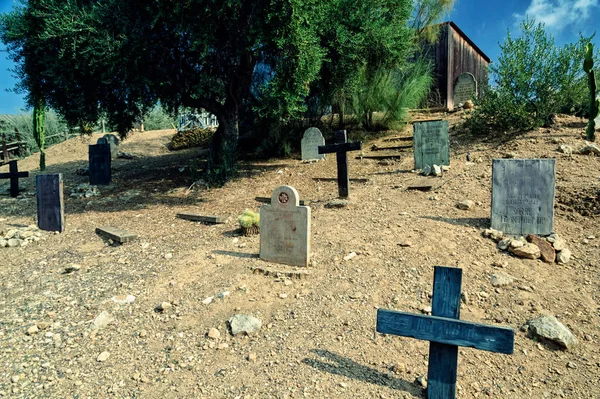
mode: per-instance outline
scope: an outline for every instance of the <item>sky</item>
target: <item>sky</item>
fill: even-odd
[[[527,16],[545,24],[547,29],[555,38],[558,45],[576,41],[580,32],[586,35],[591,35],[595,29],[600,30],[600,0],[456,0],[454,8],[448,17],[444,21],[450,20],[455,22],[461,29],[492,61],[496,61],[500,52],[499,43],[503,42],[509,29],[513,35],[518,35],[520,22]],[[7,91],[14,88],[16,81],[9,70],[15,67],[11,60],[6,59],[6,52],[1,52],[0,57],[0,114],[17,113],[25,106],[23,96]],[[0,0],[0,13],[10,12],[17,0]],[[596,47],[600,48],[600,31],[594,41]],[[0,49],[4,48],[0,43]]]

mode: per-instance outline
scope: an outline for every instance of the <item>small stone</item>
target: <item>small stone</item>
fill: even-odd
[[[168,253],[164,255],[164,258],[168,260],[168,259],[172,259],[173,257],[173,253]]]
[[[565,349],[568,349],[577,344],[577,340],[567,328],[554,317],[545,315],[532,320],[527,323],[528,329],[531,336],[549,340],[559,345]]]
[[[467,292],[461,292],[461,301],[465,304],[469,304],[469,296]]]
[[[420,386],[424,388],[427,388],[427,378],[425,375],[421,375],[423,376],[420,376],[415,379],[415,383]]]
[[[119,295],[111,298],[113,302],[117,303],[118,304],[129,304],[134,302],[135,300],[135,296],[131,295]]]
[[[242,333],[249,335],[258,331],[259,331],[262,326],[262,321],[250,315],[234,315],[229,321],[231,329],[231,333],[235,336]]]
[[[542,260],[547,263],[554,263],[556,259],[556,253],[552,245],[545,240],[535,235],[529,234],[527,237],[527,241],[536,245],[540,250],[540,256]]]
[[[37,325],[33,325],[27,329],[27,335],[34,335],[38,333],[39,331]]]
[[[230,293],[229,291],[223,291],[225,292],[218,293],[216,296],[217,299],[223,299],[231,294]]]
[[[495,273],[491,275],[491,283],[493,287],[504,287],[509,285],[513,283],[515,279],[514,278],[514,277],[508,274],[501,272],[497,273]]]
[[[81,266],[77,264],[72,264],[64,269],[64,274],[68,274],[77,271],[81,269]]]
[[[334,199],[336,200],[331,200],[324,206],[327,208],[343,208],[348,206],[348,202],[347,200],[339,199]]]
[[[209,338],[216,340],[220,338],[220,334],[221,335],[219,330],[215,328],[210,328],[207,335],[208,335]]]
[[[422,306],[419,309],[422,313],[426,314],[430,314],[432,311],[432,307],[430,306]]]
[[[147,336],[147,332],[145,330],[141,330],[139,333],[139,337],[142,338],[146,337]]]
[[[512,239],[509,245],[509,249],[513,249],[522,247],[526,244],[524,242],[519,239]]]
[[[553,241],[553,246],[556,251],[560,251],[566,248],[567,246],[566,240],[562,238],[558,237]]]
[[[568,368],[573,369],[577,369],[577,365],[576,364],[572,362],[568,362],[566,366]]]
[[[279,294],[279,298],[282,299],[288,298],[287,297],[288,295],[284,293],[280,293],[282,294]]]
[[[458,209],[465,210],[471,210],[475,205],[475,203],[473,201],[469,200],[465,200],[456,204],[456,206]]]
[[[100,329],[105,327],[109,324],[114,320],[111,315],[107,312],[103,311],[93,320],[92,324],[94,329]]]
[[[498,249],[503,250],[507,250],[509,247],[511,243],[512,239],[510,238],[506,238],[500,241],[499,241],[497,245]]]
[[[594,144],[588,144],[580,149],[578,152],[580,153],[578,154],[586,155],[593,154],[597,156],[600,156],[600,148]]]
[[[206,305],[207,305],[213,302],[214,298],[214,297],[210,296],[212,297],[208,297],[206,298],[201,302]]]
[[[19,380],[19,376],[17,375],[15,375],[11,377],[11,382],[13,383],[17,383]]]
[[[412,242],[408,240],[404,240],[406,241],[403,241],[397,244],[401,247],[410,247],[412,246]]]
[[[104,351],[97,357],[97,361],[99,362],[103,362],[107,360],[110,356],[110,353],[108,351]]]
[[[222,350],[228,348],[229,346],[228,344],[223,342],[223,343],[218,344],[217,348],[218,350]]]
[[[165,312],[171,309],[172,308],[172,304],[169,302],[168,302],[164,301],[166,302],[161,302],[156,308],[158,311]]]
[[[39,330],[44,330],[49,328],[52,324],[53,323],[48,322],[40,321],[42,322],[37,322],[36,325],[37,326]]]
[[[429,165],[424,165],[424,167],[420,171],[423,176],[427,176],[431,174],[432,170],[431,166]]]
[[[398,364],[394,364],[391,368],[391,372],[392,371],[396,374],[398,374],[406,372],[406,365],[403,363],[396,363]]]
[[[557,253],[557,262],[560,264],[565,264],[569,262],[572,256],[571,251],[567,248],[563,249]]]
[[[497,260],[492,263],[492,265],[493,267],[504,268],[508,266],[508,261],[504,260]]]
[[[440,176],[442,175],[442,171],[441,167],[437,165],[433,165],[432,172],[434,176]]]
[[[490,294],[484,291],[482,291],[478,293],[478,295],[480,298],[485,299],[489,298]]]
[[[358,255],[354,252],[351,252],[351,253],[344,257],[343,259],[346,261],[350,260]]]
[[[15,247],[20,247],[23,241],[19,239],[9,239],[7,242],[7,246],[10,247],[14,248]]]
[[[573,154],[573,148],[567,145],[564,144],[559,146],[558,151],[567,155],[570,156]]]
[[[257,356],[256,353],[252,352],[247,355],[247,360],[249,361],[254,362],[257,360]]]
[[[536,244],[528,243],[520,247],[513,248],[511,242],[511,247],[509,251],[519,257],[529,259],[535,259],[539,258],[541,254],[540,249]]]

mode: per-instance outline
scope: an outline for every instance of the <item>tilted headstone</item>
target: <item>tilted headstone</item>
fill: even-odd
[[[494,159],[492,167],[492,196],[491,227],[495,229],[511,235],[550,235],[553,231],[554,204],[555,192],[555,159]]]
[[[310,255],[311,207],[299,206],[299,194],[292,186],[280,186],[273,191],[270,205],[263,205],[260,209],[260,258],[264,260],[279,263],[295,266],[308,266]]]
[[[415,169],[421,169],[426,165],[432,166],[436,165],[440,166],[445,165],[450,165],[450,155],[448,131],[449,127],[447,120],[437,120],[433,121],[414,122],[413,126],[414,132],[413,134],[414,156]]]
[[[36,182],[37,212],[38,226],[41,230],[63,232],[65,227],[64,214],[63,181],[62,174],[51,174],[47,175],[36,175]]]
[[[89,171],[90,185],[109,185],[111,180],[111,158],[110,145],[108,144],[89,145]]]
[[[345,130],[335,131],[335,144],[326,145],[317,147],[320,154],[332,153],[336,153],[336,159],[338,176],[337,177],[339,198],[348,198],[349,194],[349,182],[348,165],[347,152],[350,151],[362,150],[362,142],[347,142],[347,135]]]
[[[314,127],[309,127],[304,133],[304,135],[301,141],[301,148],[302,160],[317,160],[324,159],[326,155],[318,153],[318,146],[325,146],[325,140],[322,134],[319,129]]]
[[[457,106],[461,104],[464,104],[467,100],[471,100],[476,97],[477,93],[477,83],[475,78],[473,74],[467,72],[459,75],[456,79],[454,86],[454,105]]]
[[[110,144],[111,158],[114,159],[118,158],[118,152],[119,140],[116,135],[112,134],[107,134],[102,137],[98,139],[97,144]]]

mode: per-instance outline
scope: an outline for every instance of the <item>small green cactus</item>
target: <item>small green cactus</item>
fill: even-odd
[[[583,64],[583,68],[588,77],[588,83],[590,95],[589,108],[589,120],[586,132],[586,138],[590,141],[595,141],[595,131],[596,127],[595,120],[600,114],[600,99],[596,99],[596,91],[597,89],[595,77],[595,72],[593,69],[594,64],[593,55],[593,43],[587,43],[585,51],[585,55]]]
[[[243,234],[247,236],[251,235],[258,234],[260,230],[260,214],[247,209],[246,209],[243,214],[238,217],[238,220],[240,224]]]

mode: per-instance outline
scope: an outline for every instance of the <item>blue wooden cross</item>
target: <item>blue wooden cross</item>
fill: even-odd
[[[462,269],[436,266],[434,272],[434,285],[432,301],[432,316],[413,314],[390,310],[378,309],[377,316],[377,332],[408,337],[430,341],[428,376],[428,386],[427,390],[429,399],[443,399],[456,397],[456,383],[459,346],[471,347],[482,350],[508,354],[512,354],[514,350],[514,329],[503,327],[498,327],[458,320],[460,316],[460,304]]]

